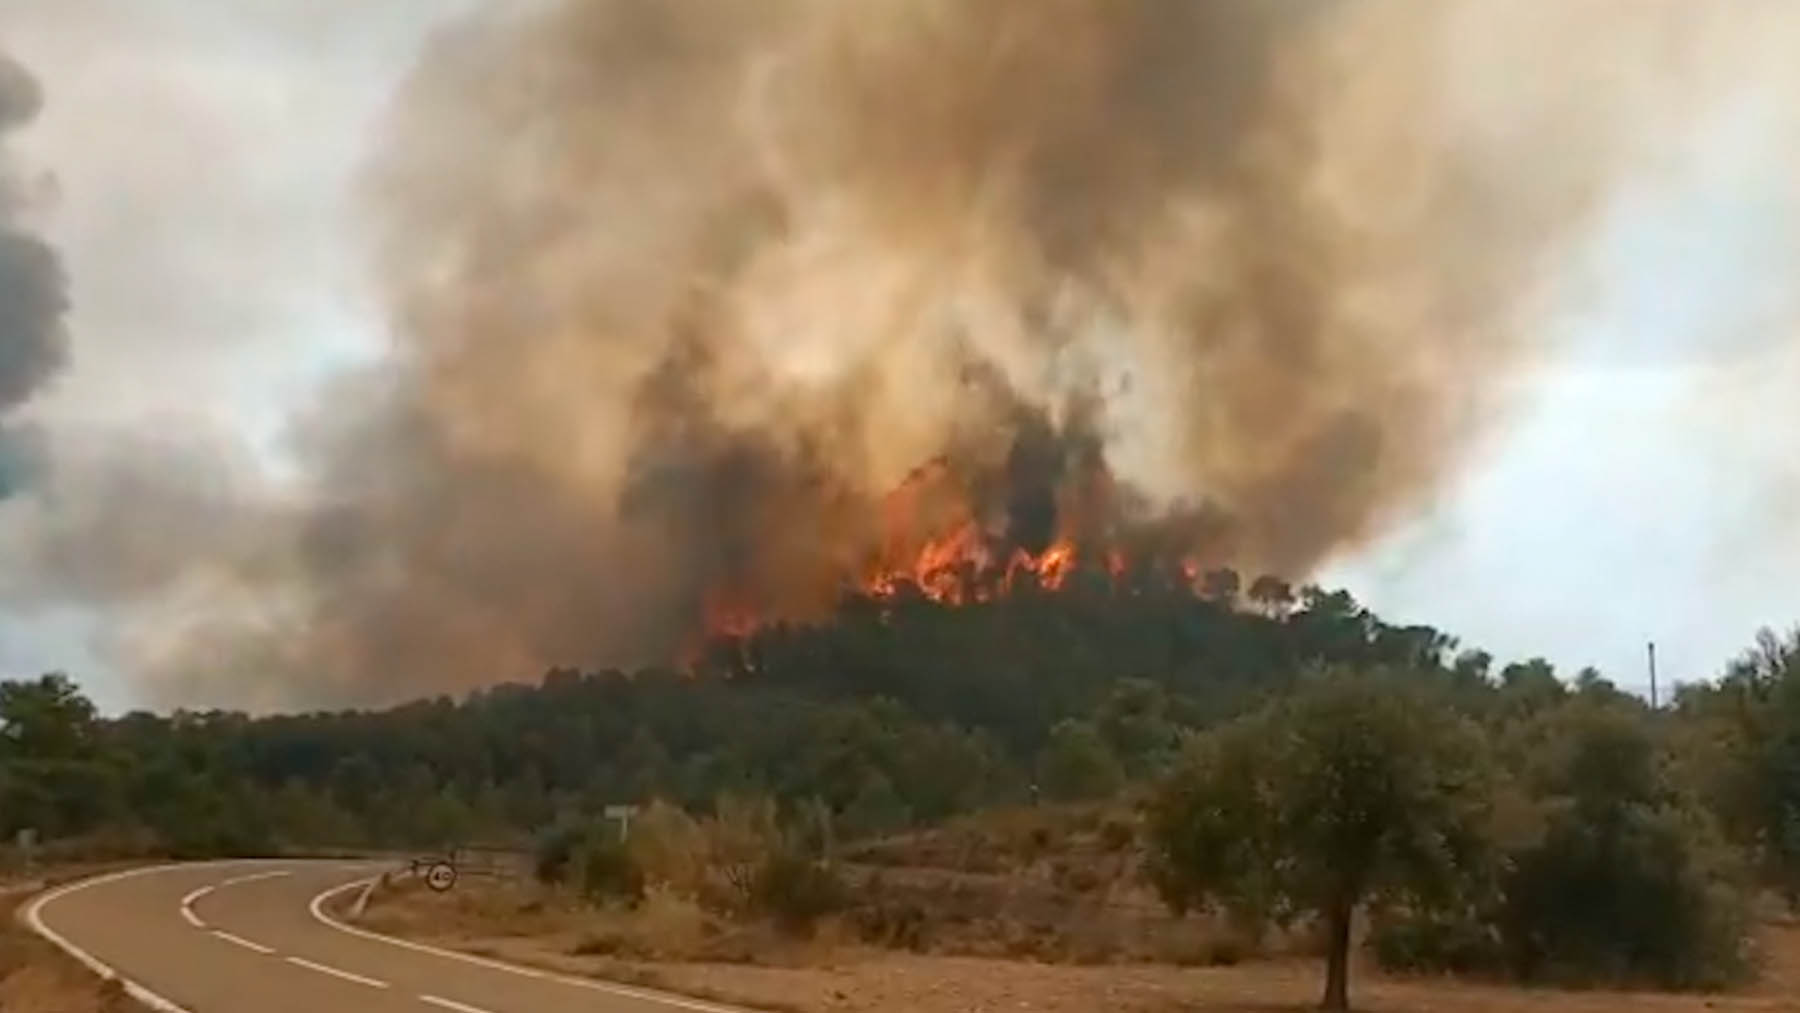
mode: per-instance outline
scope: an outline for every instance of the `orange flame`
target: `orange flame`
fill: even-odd
[[[1131,567],[1125,552],[1117,545],[1092,544],[1069,529],[1038,553],[1017,547],[1003,557],[1004,539],[976,517],[968,492],[949,465],[937,459],[916,470],[881,502],[879,534],[860,568],[854,571],[849,585],[863,596],[880,601],[915,595],[939,604],[957,606],[989,601],[1020,590],[1063,591],[1078,568],[1089,564],[1116,582],[1124,580]],[[755,633],[771,618],[756,606],[754,598],[724,590],[709,592],[702,604],[706,637],[741,639]],[[1180,559],[1180,573],[1190,588],[1197,588],[1203,572],[1198,559]],[[1067,516],[1080,516],[1081,510],[1068,509]]]

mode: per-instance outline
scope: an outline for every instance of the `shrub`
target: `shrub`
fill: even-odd
[[[539,835],[534,851],[534,875],[538,881],[547,885],[557,885],[567,882],[571,861],[586,833],[585,829],[575,824],[559,824]]]
[[[666,887],[682,895],[696,897],[702,893],[707,871],[708,844],[706,831],[694,818],[680,808],[657,800],[632,822],[628,846],[632,858],[648,883]]]
[[[1512,971],[1523,980],[1576,984],[1649,984],[1670,989],[1711,989],[1741,981],[1751,968],[1746,899],[1708,844],[1709,834],[1694,816],[1669,806],[1633,805],[1605,814],[1588,813],[1573,805],[1555,815],[1543,841],[1519,854],[1507,885],[1500,925]]]
[[[1617,707],[1575,703],[1540,719],[1544,748],[1534,777],[1542,794],[1542,830],[1536,839],[1514,848],[1498,918],[1511,970],[1523,979],[1586,984],[1645,984],[1682,989],[1719,987],[1741,979],[1750,969],[1747,902],[1737,885],[1737,871],[1706,813],[1672,783],[1661,748],[1639,714]]]
[[[580,888],[584,896],[593,901],[621,901],[635,905],[645,894],[645,877],[625,844],[608,834],[600,833],[588,837],[578,851],[581,874]]]
[[[704,900],[712,907],[729,911],[742,911],[755,905],[759,873],[772,857],[784,849],[775,803],[767,798],[741,798],[726,796],[717,800],[715,816],[704,824],[708,874]]]
[[[917,952],[925,950],[928,940],[928,918],[926,910],[915,902],[885,901],[858,908],[851,917],[852,924],[863,941],[875,945],[909,950]]]
[[[847,890],[842,880],[830,866],[785,851],[772,854],[758,871],[752,894],[755,905],[759,911],[772,917],[783,931],[803,935],[810,934],[819,919],[842,910],[846,904]]]
[[[1408,911],[1384,913],[1377,919],[1368,943],[1382,966],[1397,970],[1466,973],[1502,973],[1522,981],[1568,985],[1650,986],[1671,989],[1714,989],[1741,981],[1751,969],[1748,907],[1735,862],[1705,812],[1673,784],[1657,742],[1640,715],[1615,704],[1600,705],[1579,700],[1536,715],[1518,731],[1529,748],[1517,750],[1532,798],[1513,816],[1504,871],[1487,889],[1486,900],[1451,917]]]
[[[1492,975],[1503,971],[1505,962],[1501,938],[1491,919],[1472,912],[1461,915],[1411,911],[1390,911],[1378,914],[1372,921],[1367,944],[1381,967],[1390,971]]]
[[[1101,889],[1106,883],[1100,872],[1089,866],[1069,859],[1056,859],[1051,866],[1051,883],[1059,889],[1074,893],[1083,894],[1092,893]]]

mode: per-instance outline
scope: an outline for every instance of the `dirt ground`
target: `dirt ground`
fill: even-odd
[[[1315,1008],[1321,984],[1321,966],[1313,960],[1281,959],[1206,969],[1144,964],[1077,966],[1013,960],[908,954],[822,939],[813,943],[765,953],[746,963],[672,962],[580,954],[582,934],[549,911],[484,932],[470,914],[480,906],[470,899],[403,891],[378,900],[365,919],[371,927],[478,954],[575,973],[667,989],[701,998],[793,1013],[997,1013],[1002,1010],[1053,1013],[1263,1013]],[[1767,965],[1760,984],[1739,993],[1708,996],[1530,990],[1439,980],[1400,980],[1363,965],[1352,979],[1353,997],[1358,1009],[1387,1013],[1597,1013],[1628,1009],[1667,1012],[1800,1010],[1800,927],[1770,927],[1763,942]]]

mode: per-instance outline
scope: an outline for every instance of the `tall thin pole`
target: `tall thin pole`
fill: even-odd
[[[1648,646],[1650,705],[1653,710],[1658,708],[1658,691],[1655,642],[1651,641]]]

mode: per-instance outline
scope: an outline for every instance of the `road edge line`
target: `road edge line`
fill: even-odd
[[[41,910],[52,901],[88,888],[120,880],[169,871],[235,864],[243,860],[229,860],[220,862],[196,863],[177,863],[135,868],[88,878],[52,889],[29,900],[18,909],[16,916],[27,928],[78,961],[103,980],[116,980],[130,997],[158,1013],[193,1013],[137,982],[124,976],[44,923]]]
[[[353,881],[330,888],[312,898],[308,909],[315,920],[336,931],[409,950],[516,975],[669,1006],[701,1013],[755,1013],[748,1008],[719,1005],[676,995],[538,969],[459,952],[351,926],[325,912],[324,903],[332,897],[377,881],[378,876]]]

